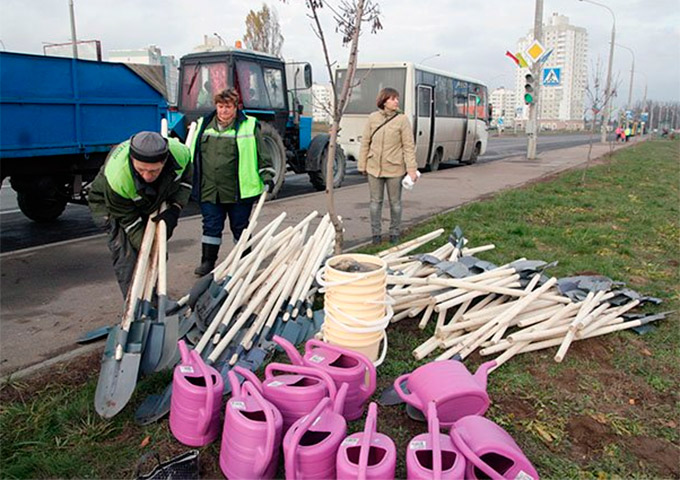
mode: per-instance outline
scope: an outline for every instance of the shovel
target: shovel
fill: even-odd
[[[158,227],[159,256],[158,295],[158,322],[164,325],[164,337],[162,349],[162,353],[155,369],[157,371],[173,366],[179,359],[179,351],[178,347],[179,333],[179,319],[177,314],[166,316],[167,300],[167,246],[166,225],[164,221],[160,221]]]
[[[160,310],[153,308],[153,296],[159,272],[159,264],[160,248],[158,236],[159,229],[157,225],[156,230],[156,240],[153,245],[146,282],[140,318],[144,323],[145,328],[144,345],[140,367],[140,371],[142,375],[148,375],[154,371],[162,353],[164,332],[164,326],[159,320]]]
[[[142,346],[139,326],[140,322],[133,322],[134,314],[143,285],[147,267],[148,259],[155,232],[156,224],[150,220],[147,224],[134,272],[133,281],[128,293],[120,326],[111,331],[103,354],[101,370],[96,389],[94,402],[97,413],[104,418],[111,418],[123,409],[131,397],[136,385],[140,367]],[[137,324],[133,329],[133,323]]]

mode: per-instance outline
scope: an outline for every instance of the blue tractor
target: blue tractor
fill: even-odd
[[[260,52],[220,47],[209,51],[189,54],[181,58],[178,100],[178,111],[169,113],[169,129],[180,138],[184,138],[189,124],[214,109],[212,99],[214,94],[227,87],[235,87],[239,92],[244,112],[259,119],[262,125],[262,133],[276,170],[274,196],[278,193],[284,182],[286,171],[290,169],[296,173],[307,173],[312,184],[318,190],[325,190],[327,150],[330,136],[325,132],[312,137],[312,111],[306,113],[297,93],[311,88],[312,81],[311,66],[307,63],[286,63],[280,58]],[[345,175],[346,160],[343,151],[338,147],[334,161],[333,174],[334,187],[340,187]]]

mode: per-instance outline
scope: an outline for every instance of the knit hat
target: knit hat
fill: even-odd
[[[143,131],[132,136],[130,140],[130,155],[136,160],[146,163],[157,163],[165,161],[168,155],[168,141],[157,132]]]

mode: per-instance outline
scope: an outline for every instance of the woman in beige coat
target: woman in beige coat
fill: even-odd
[[[384,193],[386,187],[390,206],[390,242],[395,243],[399,242],[400,235],[402,208],[401,200],[402,188],[401,179],[407,173],[413,182],[417,182],[417,168],[412,128],[407,117],[399,111],[399,94],[394,88],[384,88],[379,92],[376,103],[379,110],[371,114],[364,129],[357,171],[368,176],[370,199],[370,212],[373,244],[381,244],[381,222]]]

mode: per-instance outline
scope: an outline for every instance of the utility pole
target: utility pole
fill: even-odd
[[[529,104],[529,121],[527,125],[526,132],[528,137],[527,152],[527,159],[532,160],[536,158],[538,127],[538,107],[540,95],[540,85],[541,81],[540,76],[541,66],[538,62],[534,62],[531,69],[531,73],[535,79],[535,97],[533,102]],[[536,0],[535,5],[534,32],[533,30],[534,39],[542,44],[543,1],[544,0]]]
[[[78,60],[77,41],[74,10],[73,0],[69,0],[70,17],[71,37],[72,40],[73,58]]]

